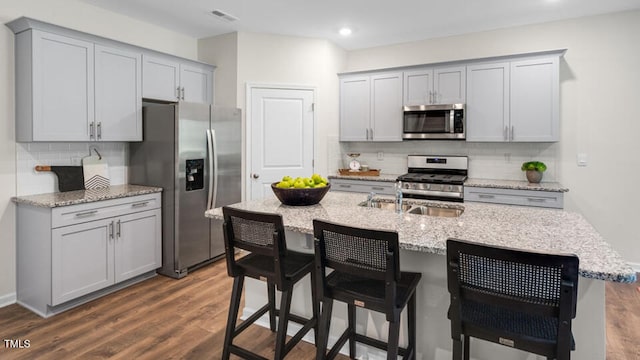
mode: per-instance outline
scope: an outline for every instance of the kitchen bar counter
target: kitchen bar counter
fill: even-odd
[[[126,184],[124,185],[116,185],[105,188],[52,193],[13,197],[12,201],[19,204],[26,204],[38,207],[52,208],[113,199],[153,193],[161,192],[163,188],[137,185]]]
[[[276,198],[238,203],[234,207],[256,211],[280,213],[283,217],[285,229],[305,234],[313,234],[312,220],[316,218],[361,227],[370,227],[398,231],[401,249],[444,255],[446,250],[445,243],[447,238],[458,238],[488,244],[545,252],[574,253],[580,258],[580,273],[581,277],[618,282],[635,282],[635,272],[623,259],[580,214],[562,210],[477,203],[456,203],[436,202],[442,206],[462,206],[466,209],[459,218],[451,218],[409,214],[396,214],[392,211],[356,206],[366,200],[366,195],[354,193],[329,192],[318,206],[296,207],[282,205]],[[214,209],[206,212],[206,217],[221,218],[221,209]]]
[[[417,290],[417,359],[451,360],[450,324],[447,314],[449,303],[446,274],[445,240],[450,237],[492,244],[546,252],[567,252],[576,254],[580,260],[580,275],[578,289],[577,315],[573,322],[573,333],[577,348],[572,353],[572,359],[605,360],[606,349],[605,328],[605,281],[626,282],[635,281],[635,274],[622,258],[581,215],[563,210],[477,203],[438,203],[445,206],[464,206],[464,213],[458,218],[432,217],[423,215],[397,214],[390,210],[357,206],[367,198],[365,193],[329,192],[319,205],[304,207],[283,206],[276,198],[242,202],[231,206],[242,209],[283,214],[288,249],[313,253],[312,232],[312,219],[317,218],[357,226],[398,231],[401,249],[400,258],[402,270],[419,272],[423,275]],[[475,340],[471,348],[475,360],[538,360],[542,358],[503,346]],[[357,327],[362,333],[385,341],[388,327],[384,315],[357,308]],[[248,278],[245,282],[245,303],[242,318],[246,319],[267,302],[267,292],[264,282]],[[310,315],[309,305],[311,294],[309,282],[304,280],[294,291],[292,309],[294,313],[305,316]],[[329,346],[335,343],[346,323],[347,313],[345,304],[338,303],[334,306],[329,337]],[[386,354],[358,343],[357,350],[359,358],[384,359]],[[206,217],[222,219],[222,212],[220,208],[206,211]],[[403,319],[400,345],[406,344],[406,323]],[[256,324],[269,328],[269,321],[266,314]],[[288,333],[292,336],[301,327],[291,322]],[[313,335],[308,333],[304,340],[313,343]],[[347,346],[341,351],[346,354]]]
[[[498,188],[503,189],[526,190],[542,191],[563,192],[567,192],[570,190],[555,182],[543,182],[535,184],[527,181],[506,180],[488,179],[476,179],[470,178],[465,181],[464,186],[471,187]]]

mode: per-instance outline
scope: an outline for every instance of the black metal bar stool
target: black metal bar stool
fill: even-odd
[[[322,308],[317,345],[317,359],[333,359],[348,339],[350,358],[356,358],[356,341],[387,351],[387,359],[397,359],[398,354],[403,355],[405,359],[414,359],[416,355],[416,302],[415,291],[421,277],[420,273],[400,272],[398,234],[394,232],[350,227],[317,220],[313,220],[314,225],[317,291],[322,302]],[[360,334],[356,333],[356,306],[384,313],[389,324],[388,343]],[[326,351],[333,303],[334,299],[348,304],[348,327],[327,354]],[[407,306],[408,330],[408,347],[399,348],[400,314]],[[326,274],[326,268],[334,269],[330,274]]]
[[[233,339],[268,311],[271,331],[276,331],[276,316],[278,316],[278,321],[274,359],[282,359],[302,338],[313,327],[317,339],[317,322],[319,311],[319,304],[315,289],[314,260],[313,254],[305,254],[287,250],[282,219],[281,215],[246,211],[223,206],[225,247],[228,273],[234,280],[223,350],[222,359],[228,359],[231,353],[235,354],[247,359],[265,359],[265,358],[233,344]],[[266,281],[268,292],[268,303],[236,327],[238,313],[245,276]],[[307,274],[311,274],[312,306],[313,317],[309,319],[290,313],[293,286]],[[286,334],[289,320],[299,323],[304,326],[286,343]],[[250,251],[248,255],[235,260],[235,248]],[[280,310],[275,308],[275,287],[281,292]]]
[[[545,356],[549,359],[568,360],[575,345],[571,331],[571,322],[576,314],[576,309],[579,259],[574,255],[547,254],[479,244],[450,238],[447,242],[448,288],[451,298],[449,313],[453,343],[453,360],[469,359],[469,338],[473,337],[515,348],[539,355]]]

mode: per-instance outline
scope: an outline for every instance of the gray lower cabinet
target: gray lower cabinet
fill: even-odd
[[[551,191],[530,190],[491,188],[465,186],[464,191],[464,202],[478,202],[502,204],[554,208],[563,208],[563,192]]]
[[[44,208],[21,204],[18,207],[18,303],[43,316],[47,317],[153,275],[161,265],[161,199],[159,193],[54,208]]]
[[[373,193],[384,195],[395,195],[395,182],[375,181],[351,179],[331,179],[331,190],[336,191],[357,192],[368,193],[375,192]]]

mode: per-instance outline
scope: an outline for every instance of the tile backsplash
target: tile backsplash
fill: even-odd
[[[115,185],[127,183],[128,143],[16,143],[17,170],[17,187],[16,192],[18,196],[57,192],[58,188],[56,175],[51,172],[38,172],[34,169],[36,165],[81,165],[83,157],[89,156],[91,149],[95,148],[107,161],[109,168],[110,184]]]
[[[345,154],[352,153],[360,153],[358,160],[363,164],[367,164],[372,169],[381,169],[382,173],[393,174],[403,174],[407,172],[407,155],[457,155],[469,157],[469,177],[483,179],[520,180],[526,179],[520,168],[523,162],[534,160],[543,161],[548,168],[544,175],[543,181],[550,182],[557,181],[557,145],[553,143],[472,143],[461,141],[409,141],[389,143],[349,142],[338,142],[337,136],[329,138],[329,159],[328,164],[330,173],[337,173],[338,168],[347,168],[350,158]]]

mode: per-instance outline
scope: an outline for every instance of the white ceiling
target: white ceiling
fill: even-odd
[[[202,38],[237,31],[268,33],[327,39],[347,50],[364,48],[508,27],[640,8],[640,0],[406,0],[177,0],[81,0],[88,3],[147,22],[159,25],[196,38]],[[239,18],[234,22],[226,22],[209,14],[215,8]],[[346,38],[338,34],[338,30],[345,26],[352,28],[354,33]]]

